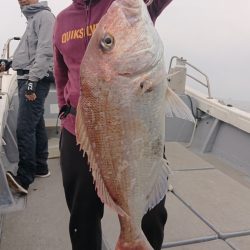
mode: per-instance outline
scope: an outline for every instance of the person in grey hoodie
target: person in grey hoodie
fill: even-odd
[[[45,124],[43,116],[44,112],[44,103],[49,91],[51,81],[53,81],[53,60],[52,37],[55,18],[50,9],[46,1],[39,2],[39,0],[18,0],[23,14],[27,20],[27,26],[25,31],[17,48],[14,53],[12,61],[0,60],[1,66],[0,71],[5,71],[12,67],[17,73],[19,104],[17,123],[17,139],[19,154],[19,160],[17,173],[15,176],[12,172],[7,172],[6,176],[10,187],[20,194],[27,194],[29,186],[34,180],[35,177],[46,177],[50,175],[47,163],[48,155],[48,140],[45,128]]]

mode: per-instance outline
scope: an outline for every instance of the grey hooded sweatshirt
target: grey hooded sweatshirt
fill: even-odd
[[[48,72],[53,70],[53,52],[52,41],[53,29],[55,18],[48,6],[47,1],[43,1],[35,4],[24,6],[20,8],[27,20],[27,26],[25,31],[13,56],[12,68],[15,70],[21,69],[22,70],[29,70],[29,74],[22,76],[18,76],[18,79],[28,79],[31,81],[38,81],[46,76]]]

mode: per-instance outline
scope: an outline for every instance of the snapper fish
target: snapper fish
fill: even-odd
[[[143,233],[141,227],[141,221],[144,214],[160,202],[164,197],[167,191],[168,170],[163,155],[165,132],[165,115],[179,117],[193,121],[193,117],[189,109],[174,92],[168,88],[167,74],[164,59],[164,46],[151,20],[145,3],[141,0],[117,0],[112,3],[107,12],[100,21],[90,41],[82,61],[80,70],[81,82],[81,92],[77,108],[76,123],[76,132],[77,142],[82,150],[87,153],[97,193],[103,203],[115,210],[119,216],[120,226],[120,234],[115,250],[135,249],[140,250],[149,250],[153,249]]]

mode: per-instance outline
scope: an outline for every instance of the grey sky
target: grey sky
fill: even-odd
[[[212,95],[222,98],[230,98],[238,100],[250,101],[250,34],[250,30],[249,26],[250,20],[250,0],[174,0],[164,11],[158,19],[156,27],[161,36],[165,46],[166,62],[168,67],[170,58],[173,56],[183,57],[208,75],[212,90]],[[0,40],[0,53],[7,39],[14,36],[21,36],[25,28],[25,18],[21,14],[17,0],[8,0],[1,6],[0,13],[2,26]],[[54,13],[57,14],[72,1],[70,0],[48,0],[49,4]]]

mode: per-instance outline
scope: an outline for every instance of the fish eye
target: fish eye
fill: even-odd
[[[105,34],[100,43],[101,48],[104,52],[106,51],[110,51],[114,46],[114,38],[113,36],[109,34]]]

